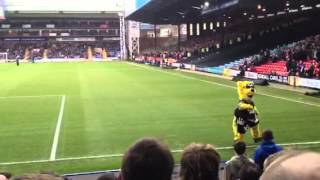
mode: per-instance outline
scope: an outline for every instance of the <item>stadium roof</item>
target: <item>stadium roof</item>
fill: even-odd
[[[301,12],[320,10],[320,4],[319,0],[305,0],[301,1],[293,0],[153,0],[127,17],[128,20],[133,20],[135,21],[153,24],[178,24],[190,22],[198,22],[204,19],[229,19],[233,18],[242,19],[249,19],[269,17],[286,14]]]

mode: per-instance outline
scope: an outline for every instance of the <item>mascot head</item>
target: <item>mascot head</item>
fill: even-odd
[[[245,99],[250,99],[254,96],[255,92],[256,92],[254,87],[254,83],[250,81],[238,81],[237,83],[237,87],[239,98],[240,100]]]

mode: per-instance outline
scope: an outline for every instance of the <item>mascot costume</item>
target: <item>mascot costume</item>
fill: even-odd
[[[238,81],[237,84],[237,89],[239,97],[239,102],[235,110],[234,111],[233,127],[234,139],[235,142],[242,141],[247,130],[248,129],[250,129],[254,142],[258,142],[262,140],[261,135],[259,124],[258,113],[258,111],[252,99],[255,94],[255,92],[254,83],[250,81]]]

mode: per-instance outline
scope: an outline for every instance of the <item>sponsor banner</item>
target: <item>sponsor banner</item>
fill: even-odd
[[[69,59],[65,58],[67,59],[61,58],[54,58],[50,59],[43,59],[35,60],[36,63],[40,63],[51,62],[69,62],[73,61],[77,62],[81,61],[85,61],[87,59]]]
[[[206,68],[196,67],[195,70],[197,71],[208,72],[208,70],[207,69],[209,68]]]
[[[4,38],[4,41],[45,41],[48,39],[44,38]]]
[[[233,77],[238,75],[240,72],[239,70],[235,70],[227,68],[224,68],[223,73],[224,76],[229,76]]]
[[[196,65],[191,65],[191,69],[192,71],[196,71]]]
[[[271,82],[272,81],[273,81],[281,83],[288,84],[289,83],[288,78],[287,76],[272,75],[269,76]]]
[[[296,86],[300,86],[312,88],[320,89],[320,80],[312,79],[304,78],[296,77]]]
[[[288,78],[287,76],[273,75],[257,74],[258,79],[262,79],[266,80],[280,83],[289,84]]]
[[[143,61],[144,59],[144,57],[142,56],[138,56],[140,57],[136,57],[135,60],[136,61]]]
[[[78,38],[56,38],[56,41],[62,41],[77,42],[93,42],[97,40],[93,37],[80,37]]]
[[[270,80],[269,77],[269,75],[261,74],[259,74],[257,75],[258,79],[261,79]]]
[[[192,69],[192,64],[184,64],[184,68],[187,69]]]
[[[46,28],[55,28],[55,24],[46,24]]]
[[[295,83],[296,85],[296,81],[295,76],[289,76],[289,80],[288,78],[289,82],[288,80],[289,85],[294,86],[296,86]]]
[[[254,72],[252,72],[246,71],[245,73],[245,77],[251,79],[258,79],[258,74]]]
[[[206,70],[204,71],[209,72],[215,74],[222,75],[224,71],[224,68],[216,67],[212,67],[214,68],[206,68]]]
[[[31,24],[24,24],[23,23],[22,28],[28,29],[29,28],[31,28]]]
[[[4,20],[5,18],[4,9],[5,8],[1,6],[3,6],[0,2],[0,20]]]
[[[57,35],[57,33],[49,33],[49,36],[52,37],[56,37]]]
[[[103,41],[120,41],[120,37],[105,37],[107,38],[103,38]]]
[[[60,33],[60,36],[70,36],[70,33]]]
[[[1,28],[8,29],[12,26],[9,24],[1,24]],[[0,9],[0,11],[1,11],[1,10]],[[1,19],[1,18],[0,17],[0,19]]]
[[[40,63],[57,62],[77,62],[90,61],[90,60],[82,58],[74,58],[76,59],[70,58],[53,58],[51,59],[43,59],[35,60],[36,63]],[[113,57],[107,58],[109,59],[94,58],[91,60],[96,61],[107,61],[118,60],[118,58]]]
[[[181,67],[181,63],[172,63],[172,67],[180,68]]]

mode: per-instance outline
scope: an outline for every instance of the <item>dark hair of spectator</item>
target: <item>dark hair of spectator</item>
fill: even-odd
[[[217,180],[218,178],[219,167],[220,161],[220,156],[219,154],[212,145],[206,144],[208,145],[200,144],[189,144],[191,145],[187,146],[183,152],[181,160],[181,164],[180,175],[181,180]]]
[[[240,173],[240,180],[259,180],[260,177],[262,173],[258,166],[253,163],[249,163],[245,165],[240,169],[239,175]]]
[[[274,136],[273,138],[273,132],[271,130],[267,129],[263,131],[262,136],[263,140],[266,141],[273,140]]]
[[[239,141],[240,142],[236,142],[234,145],[234,149],[237,154],[237,155],[241,155],[244,154],[246,150],[246,146],[245,142]]]
[[[167,146],[158,140],[150,138],[145,138],[140,140],[133,145],[129,149],[125,154],[123,158],[122,166],[121,171],[121,178],[124,180],[171,180],[171,178],[174,166],[174,162],[173,157]]]

